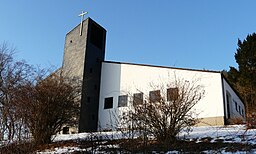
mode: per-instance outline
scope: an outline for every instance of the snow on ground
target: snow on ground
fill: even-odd
[[[246,130],[246,127],[243,125],[233,125],[231,126],[208,126],[194,127],[192,128],[192,132],[183,131],[179,134],[179,138],[182,139],[188,139],[193,140],[197,139],[199,140],[205,138],[212,138],[212,142],[216,141],[217,140],[222,140],[227,143],[243,143],[256,144],[256,129],[252,129]],[[126,133],[118,131],[114,131],[112,132],[104,132],[88,133],[70,134],[66,134],[58,135],[54,138],[54,142],[60,141],[75,140],[88,140],[109,139],[117,139],[126,138],[130,137],[128,132]]]
[[[37,154],[53,154],[66,153],[70,153],[80,151],[80,152],[85,151],[87,151],[85,149],[81,149],[78,147],[58,147],[60,148],[55,148],[52,150],[46,150],[42,152],[37,152]]]
[[[64,134],[58,135],[55,137],[54,138],[54,142],[62,141],[75,140],[96,140],[107,139],[112,140],[117,139],[128,138],[129,135],[126,133],[125,133],[118,131],[119,132],[115,131],[111,132],[103,132],[87,133],[70,134]]]
[[[243,125],[234,125],[230,126],[208,126],[194,127],[192,128],[192,132],[183,131],[177,136],[181,139],[189,140],[193,140],[199,142],[200,142],[205,139],[210,139],[210,142],[216,142],[221,140],[222,142],[229,143],[245,143],[255,145],[256,143],[256,129],[252,129],[246,130],[246,127]],[[127,138],[129,137],[129,133],[117,132],[113,131],[115,132],[107,132],[87,133],[83,133],[68,135],[57,135],[54,140],[54,142],[60,141],[75,140],[86,140],[107,139],[116,139]],[[40,154],[63,153],[67,153],[76,151],[80,151],[89,150],[87,149],[80,149],[77,147],[64,147],[62,148],[56,148],[53,150],[49,150],[44,152],[40,152]],[[176,151],[171,151],[167,153],[169,154],[176,153],[179,153]],[[205,153],[213,153],[210,151],[205,151]],[[225,150],[219,152],[224,153],[225,153]],[[237,152],[240,153],[244,153],[241,151]]]
[[[222,127],[218,126],[210,126],[212,127],[206,126],[198,127],[194,127],[192,132],[189,133],[185,132],[184,131],[179,134],[179,138],[195,140],[197,139],[198,140],[205,138],[212,138],[212,141],[210,142],[214,142],[218,140],[223,140],[223,142],[228,143],[239,143],[256,144],[256,129],[250,129],[246,130],[246,127],[243,125],[234,125],[230,126],[226,126]]]

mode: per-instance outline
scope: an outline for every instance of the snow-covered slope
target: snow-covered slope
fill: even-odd
[[[202,141],[207,140],[210,142],[216,142],[220,141],[224,143],[242,143],[247,144],[256,145],[256,129],[252,129],[246,130],[246,127],[243,125],[234,125],[230,126],[226,126],[222,127],[214,126],[210,127],[206,126],[198,127],[193,127],[191,132],[183,131],[179,134],[178,138],[185,140],[192,140],[198,142],[204,142]],[[54,140],[55,142],[71,140],[75,141],[78,140],[86,140],[107,139],[111,140],[114,139],[120,139],[129,137],[129,133],[117,132],[98,132],[96,133],[84,133],[68,135],[57,135]],[[65,147],[61,148],[57,148],[40,152],[41,153],[68,153],[76,151],[83,151],[86,149],[82,149],[78,147]],[[211,151],[205,151],[205,153],[211,153]],[[171,152],[175,153],[177,152],[173,151]],[[221,153],[225,153],[223,150]],[[241,151],[237,153],[241,153],[243,151]]]

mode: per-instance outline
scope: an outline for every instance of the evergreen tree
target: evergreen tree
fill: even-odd
[[[228,78],[230,82],[234,85],[241,95],[246,104],[247,112],[247,116],[251,117],[251,115],[256,113],[255,98],[256,100],[256,34],[254,33],[252,34],[247,35],[246,39],[242,41],[238,38],[238,46],[237,51],[235,54],[235,58],[238,65],[238,68],[230,67],[230,69],[228,73]]]

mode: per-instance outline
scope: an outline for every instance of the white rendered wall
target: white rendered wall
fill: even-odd
[[[196,84],[203,86],[205,91],[205,97],[196,105],[196,109],[200,112],[199,118],[206,117],[224,116],[223,107],[223,100],[221,90],[221,77],[220,73],[213,73],[197,71],[184,70],[178,69],[174,69],[158,67],[150,67],[146,66],[130,65],[122,64],[121,83],[121,89],[124,91],[129,91],[133,93],[138,92],[137,89],[142,91],[146,94],[148,94],[150,90],[154,90],[150,84],[152,83],[155,85],[160,84],[158,85],[169,83],[175,80],[175,75],[178,80],[185,80],[191,82],[198,80]]]
[[[109,129],[115,125],[117,115],[114,119],[112,116],[118,114],[123,110],[128,109],[125,107],[118,107],[118,96],[120,95],[137,93],[141,91],[146,95],[148,95],[149,91],[154,90],[151,85],[160,85],[169,83],[176,78],[190,82],[197,80],[197,84],[203,86],[205,91],[205,96],[200,101],[194,108],[199,113],[199,118],[214,117],[224,116],[223,102],[223,98],[221,78],[221,74],[216,72],[208,72],[188,70],[176,69],[160,67],[156,67],[140,65],[124,64],[113,63],[107,62],[103,62],[102,67],[102,72],[100,92],[99,115],[99,129]],[[104,98],[113,96],[113,109],[104,109]]]
[[[114,118],[113,119],[113,114],[115,114],[115,109],[117,108],[118,98],[119,94],[120,96],[120,83],[121,83],[120,79],[121,69],[121,65],[115,65],[104,63],[102,63],[101,82],[100,89],[99,108],[98,127],[99,130],[104,129],[111,129],[116,122]],[[104,109],[104,99],[108,97],[113,97],[113,109]]]
[[[229,118],[243,118],[245,121],[245,107],[243,103],[239,97],[238,97],[234,91],[223,77],[224,92],[225,96],[224,95],[225,101],[225,110],[226,110],[225,112],[227,113],[227,91],[231,96],[231,100],[229,108],[231,117]],[[237,110],[236,107],[235,102],[237,102]],[[240,114],[239,111],[239,105],[240,107]],[[243,114],[242,112],[243,109]]]

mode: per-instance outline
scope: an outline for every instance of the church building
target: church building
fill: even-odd
[[[123,112],[132,105],[135,96],[144,99],[148,96],[159,92],[159,89],[153,88],[152,85],[166,84],[172,82],[176,79],[182,79],[188,83],[197,80],[199,85],[203,86],[205,92],[204,97],[192,108],[198,111],[200,121],[199,125],[226,125],[230,119],[239,118],[245,121],[245,106],[240,97],[228,82],[221,72],[179,68],[163,66],[159,66],[109,61],[105,61],[106,30],[90,18],[84,20],[72,30],[66,34],[65,42],[63,63],[62,70],[70,76],[78,78],[82,80],[82,94],[80,100],[81,106],[78,129],[78,132],[89,132],[105,130],[113,130],[118,120],[118,114]],[[175,89],[175,87],[166,87],[166,91]]]

